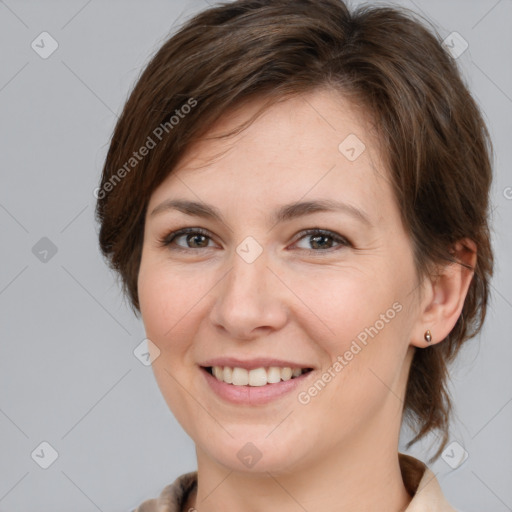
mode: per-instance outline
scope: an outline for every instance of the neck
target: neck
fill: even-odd
[[[292,472],[273,474],[265,471],[251,473],[229,470],[213,461],[198,448],[198,490],[190,496],[184,511],[194,508],[199,512],[233,512],[241,510],[252,512],[266,512],[273,510],[284,512],[295,512],[301,508],[307,510],[365,512],[377,510],[404,511],[412,499],[405,489],[401,475],[397,449],[398,439],[396,445],[370,445],[362,442],[354,443],[316,458],[317,464],[308,463],[306,467],[297,468]]]

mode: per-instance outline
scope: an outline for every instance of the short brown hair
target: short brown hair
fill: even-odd
[[[361,7],[351,13],[341,0],[241,0],[208,8],[188,21],[156,52],[137,81],[113,133],[99,188],[96,216],[101,226],[99,237],[101,251],[121,277],[123,288],[136,314],[140,313],[137,285],[146,210],[152,192],[167,177],[182,156],[223,114],[253,97],[267,98],[266,108],[277,101],[328,85],[343,94],[357,97],[370,115],[385,150],[383,157],[388,168],[404,224],[412,240],[418,276],[430,272],[433,264],[454,261],[450,251],[456,241],[467,237],[476,243],[478,250],[474,274],[462,311],[452,331],[443,341],[423,350],[415,349],[407,386],[403,415],[418,428],[408,447],[430,432],[438,430],[443,434],[434,461],[446,445],[452,406],[446,383],[448,363],[454,359],[464,341],[478,333],[485,318],[493,260],[488,221],[488,199],[492,176],[490,139],[479,109],[467,89],[451,56],[445,51],[435,30],[426,29],[408,10],[386,7]],[[135,161],[133,152],[151,143],[156,145]]]

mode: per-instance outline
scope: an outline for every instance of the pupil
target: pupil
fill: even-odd
[[[198,239],[203,238],[204,240],[205,236],[203,235],[195,234],[197,235],[189,235],[189,237],[192,237],[195,243]],[[201,245],[199,241],[199,246],[202,246],[205,244]],[[190,238],[188,239],[190,240]]]
[[[330,237],[326,236],[327,235],[317,235],[312,237],[314,239],[312,240],[324,239],[324,240]],[[324,247],[330,244],[320,244],[320,247]],[[315,243],[313,240],[313,245],[318,245],[316,241]]]

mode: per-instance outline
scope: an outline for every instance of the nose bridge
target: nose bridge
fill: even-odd
[[[236,247],[231,259],[231,270],[228,275],[223,291],[224,299],[232,302],[232,307],[239,303],[244,304],[248,308],[252,309],[261,307],[260,303],[266,301],[268,273],[267,265],[269,264],[268,251],[264,251],[263,247],[252,237],[248,237]]]
[[[250,336],[252,331],[260,327],[269,327],[276,328],[285,320],[282,307],[271,281],[276,279],[272,272],[266,267],[270,265],[270,254],[252,237],[246,237],[235,249],[230,260],[230,269],[218,290],[212,313],[212,320],[217,324],[222,326],[234,337],[241,338]]]

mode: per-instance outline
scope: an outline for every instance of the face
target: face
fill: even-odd
[[[289,471],[358,445],[358,441],[381,443],[383,438],[397,436],[410,352],[410,335],[418,313],[416,274],[411,243],[400,220],[400,213],[373,137],[361,112],[335,91],[318,90],[300,98],[287,99],[270,108],[246,130],[227,140],[204,140],[189,151],[165,181],[154,192],[148,205],[138,285],[141,312],[152,354],[154,375],[170,409],[204,456],[225,467],[249,471]],[[224,117],[211,134],[231,129],[252,115],[259,105],[255,101]],[[291,379],[285,367],[311,369]],[[170,205],[169,200],[199,203],[200,208]],[[203,367],[219,366],[215,373],[233,384],[220,381]],[[247,455],[261,457],[252,470]],[[320,204],[304,207],[287,205],[307,202]],[[212,208],[219,216],[205,215]]]

